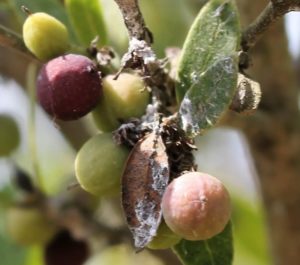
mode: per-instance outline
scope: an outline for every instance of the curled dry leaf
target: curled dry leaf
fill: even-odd
[[[260,84],[242,74],[238,74],[237,90],[230,106],[230,109],[239,113],[246,114],[251,114],[257,109],[261,99],[261,91]]]
[[[122,204],[128,225],[133,235],[135,247],[139,250],[145,247],[152,239],[156,234],[158,228],[162,217],[161,204],[162,197],[169,180],[169,164],[165,146],[160,135],[153,133],[151,133],[135,145],[129,157],[122,179]]]

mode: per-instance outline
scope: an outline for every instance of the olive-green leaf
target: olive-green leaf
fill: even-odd
[[[177,254],[179,258],[184,265],[231,265],[233,260],[233,243],[231,223],[229,223],[225,228],[223,232],[212,238],[208,240],[202,241],[193,241],[181,240],[178,244],[173,247],[173,251]]]
[[[231,55],[233,56],[226,57],[218,61],[205,72],[199,76],[195,75],[193,78],[193,83],[182,101],[179,111],[179,121],[181,126],[189,136],[193,137],[201,133],[205,130],[215,125],[219,120],[227,109],[233,98],[236,88],[238,68],[237,59],[237,55]]]
[[[107,40],[107,36],[103,16],[102,11],[102,7],[99,0],[66,0],[65,4],[68,16],[70,20],[74,30],[81,44],[88,46],[93,39],[98,36],[101,44],[106,44]]]
[[[211,0],[203,7],[194,22],[189,32],[184,44],[178,70],[178,83],[176,89],[176,94],[178,102],[181,102],[185,94],[194,83],[194,77],[199,75],[204,72],[213,64],[220,59],[229,56],[235,52],[239,46],[240,34],[240,28],[237,8],[234,0]]]

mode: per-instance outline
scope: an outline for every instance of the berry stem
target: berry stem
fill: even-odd
[[[35,82],[37,74],[37,65],[33,63],[32,63],[28,65],[27,76],[27,88],[29,92],[30,102],[29,125],[29,145],[32,161],[32,165],[35,178],[37,187],[42,191],[44,191],[43,187],[43,183],[40,168],[39,161],[37,153],[36,134],[36,103],[35,105],[36,99],[36,95]]]
[[[27,13],[27,17],[28,16],[32,15],[32,13],[29,8],[27,8],[24,4],[23,6],[22,4],[21,9],[26,15]]]
[[[153,43],[152,42],[152,35],[145,25],[145,22],[142,14],[139,7],[138,0],[115,0],[115,1],[118,5],[122,13],[124,20],[126,26],[130,37],[130,39],[135,38],[139,40],[144,40],[149,44]]]
[[[275,0],[271,0],[265,8],[257,18],[252,22],[244,32],[242,36],[241,44],[243,51],[247,51],[253,47],[257,42],[260,38],[273,23],[290,11],[294,11],[299,10],[300,6],[299,1],[295,0],[289,0],[283,1]]]

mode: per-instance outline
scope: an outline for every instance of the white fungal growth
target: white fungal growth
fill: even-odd
[[[147,201],[147,197],[143,200],[139,201],[135,207],[135,213],[138,220],[140,224],[138,227],[132,228],[133,232],[135,236],[134,241],[135,239],[135,246],[139,248],[139,247],[144,246],[149,242],[150,237],[150,241],[156,234],[157,228],[160,222],[157,222],[157,218],[154,214],[156,206],[154,202],[150,202],[144,203]],[[145,227],[147,227],[150,229],[145,229]]]
[[[126,54],[122,59],[122,62],[123,64],[125,59],[125,64],[128,60],[128,57],[131,58],[132,54],[138,57],[143,59],[143,60],[146,65],[150,63],[154,63],[156,61],[156,57],[155,54],[151,48],[147,43],[147,42],[143,40],[138,40],[137,38],[133,38],[130,40],[128,52]]]

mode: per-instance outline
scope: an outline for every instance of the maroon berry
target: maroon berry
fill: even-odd
[[[218,234],[224,229],[230,218],[231,212],[231,207],[229,194],[223,184],[216,178],[207,174],[199,172],[189,172],[173,180],[168,186],[163,196],[162,207],[163,215],[166,223],[173,232],[188,240],[206,240]]]
[[[56,118],[63,120],[75,120],[85,115],[93,109],[97,104],[102,91],[101,81],[96,68],[92,61],[88,58],[81,55],[70,54],[68,55],[58,57],[50,61],[42,67],[37,80],[37,93],[40,103],[47,113]]]

